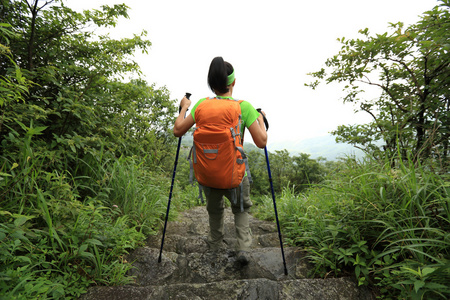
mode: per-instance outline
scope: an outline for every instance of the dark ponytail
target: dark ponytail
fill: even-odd
[[[227,86],[228,75],[232,74],[234,70],[232,65],[229,63],[224,61],[222,57],[215,57],[212,61],[210,65],[208,76],[208,84],[211,90],[215,93],[221,93],[219,94],[227,93],[229,90]]]

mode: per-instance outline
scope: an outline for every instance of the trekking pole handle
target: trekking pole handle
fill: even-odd
[[[261,113],[261,110],[263,109],[259,108],[257,110],[263,117],[264,122],[265,124],[266,130],[267,132],[269,128],[269,124],[267,119],[265,115]]]
[[[189,99],[190,99],[191,93],[188,93],[188,91],[185,95],[186,98]],[[181,106],[179,106],[179,114],[181,111]]]

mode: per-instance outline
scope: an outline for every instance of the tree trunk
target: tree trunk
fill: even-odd
[[[30,37],[28,43],[28,70],[32,70],[34,66],[33,65],[33,60],[34,46],[35,40],[36,24],[36,20],[38,11],[37,7],[38,3],[38,0],[35,0],[33,6],[29,4],[28,5],[32,16],[30,28]]]

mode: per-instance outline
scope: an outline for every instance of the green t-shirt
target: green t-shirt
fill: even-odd
[[[243,100],[240,104],[242,117],[242,128],[247,128],[253,124],[257,119],[260,113],[248,102]],[[199,104],[205,100],[207,98],[202,98],[204,99],[201,99],[196,103],[192,109],[191,114],[195,123],[195,111]],[[228,97],[224,97],[221,99],[232,99],[234,98]],[[219,102],[221,98],[215,97],[216,98],[217,98]]]

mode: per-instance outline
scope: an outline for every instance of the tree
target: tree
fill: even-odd
[[[298,191],[303,191],[308,188],[312,184],[317,184],[322,180],[325,173],[325,169],[320,162],[326,160],[323,158],[318,158],[318,160],[311,159],[309,154],[304,153],[300,153],[292,158],[294,166],[293,169],[293,173],[291,176],[291,183],[296,185]]]
[[[135,51],[146,51],[150,45],[144,33],[116,41],[107,35],[96,35],[91,27],[114,26],[119,17],[127,17],[126,5],[104,6],[100,9],[78,13],[56,0],[0,0],[0,240],[0,295],[9,299],[79,298],[90,284],[123,284],[129,282],[125,276],[128,266],[122,259],[126,252],[144,241],[144,235],[155,230],[165,209],[159,200],[160,186],[165,186],[166,178],[160,168],[175,141],[170,129],[176,109],[165,88],[157,89],[144,81],[134,58]],[[95,257],[102,258],[100,265]]]
[[[288,187],[293,182],[290,182],[290,175],[292,174],[294,166],[292,162],[292,158],[287,150],[277,150],[273,153],[269,153],[270,165],[272,175],[273,183],[274,188],[276,192],[281,192],[284,187]]]
[[[247,152],[249,162],[249,166],[253,182],[251,186],[251,190],[253,195],[270,195],[270,185],[267,168],[267,164],[264,152],[262,150],[255,147],[255,148]]]
[[[105,5],[99,10],[86,11],[79,13],[65,6],[63,2],[58,0],[44,1],[4,1],[4,21],[10,25],[14,35],[9,37],[10,52],[25,78],[35,83],[30,87],[28,95],[20,102],[9,102],[1,108],[4,115],[4,125],[0,129],[0,138],[2,149],[12,155],[17,149],[17,139],[23,132],[24,126],[45,128],[35,140],[36,144],[46,149],[42,154],[48,156],[52,162],[65,161],[75,169],[77,159],[89,156],[95,159],[106,156],[137,155],[143,158],[146,154],[155,163],[159,163],[167,154],[167,146],[174,145],[174,139],[170,134],[168,124],[172,122],[175,109],[166,89],[156,89],[139,78],[141,74],[138,64],[133,59],[135,51],[139,50],[146,53],[151,43],[145,39],[146,32],[119,40],[111,39],[108,34],[97,36],[91,27],[114,27],[120,17],[127,17],[127,6],[123,4],[110,6]],[[0,77],[11,73],[11,63],[1,60],[0,65]]]
[[[342,45],[340,52],[326,61],[327,70],[323,69],[310,74],[318,80],[308,85],[315,89],[320,81],[346,83],[343,101],[358,104],[358,111],[364,111],[372,117],[372,122],[361,125],[341,125],[332,133],[337,136],[337,141],[347,142],[374,155],[386,155],[390,158],[399,152],[405,160],[408,152],[412,153],[414,160],[432,158],[442,161],[445,169],[449,154],[448,143],[450,131],[450,94],[450,52],[450,25],[449,0],[442,0],[440,5],[424,13],[418,23],[405,28],[402,23],[391,24],[391,32],[371,36],[368,29],[360,30],[362,38],[348,40],[344,38],[338,39]],[[375,100],[363,99],[364,85],[378,87],[381,95]]]

